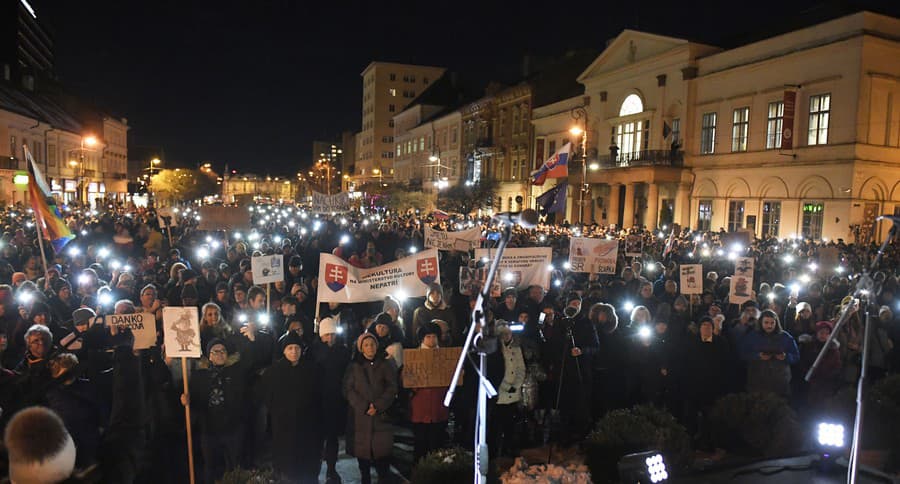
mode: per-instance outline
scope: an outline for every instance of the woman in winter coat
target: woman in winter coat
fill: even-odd
[[[403,338],[398,326],[393,321],[389,314],[383,312],[378,315],[373,323],[369,325],[366,332],[376,336],[379,348],[384,351],[388,360],[393,363],[395,370],[399,370],[403,365]]]
[[[357,352],[344,377],[344,394],[349,404],[348,414],[347,453],[358,458],[362,484],[371,484],[371,468],[374,463],[380,479],[384,480],[390,476],[389,463],[393,445],[393,427],[386,413],[395,401],[398,386],[396,369],[379,348],[377,337],[370,333],[364,333],[357,338],[356,346]]]
[[[410,405],[410,420],[413,426],[414,438],[414,463],[431,451],[441,448],[446,440],[446,431],[449,418],[449,409],[442,404],[447,391],[446,387],[411,388]],[[437,349],[442,332],[440,326],[434,322],[429,322],[419,327],[418,334],[419,348],[423,350]]]
[[[743,339],[743,358],[747,363],[747,392],[770,392],[785,398],[790,396],[791,366],[799,361],[799,352],[794,338],[782,329],[777,315],[772,310],[764,310],[760,316],[759,329],[748,333]]]
[[[288,332],[278,341],[283,357],[265,371],[262,382],[263,400],[270,413],[272,434],[272,456],[275,470],[289,479],[303,483],[318,483],[321,453],[319,427],[321,420],[320,378],[314,361],[309,358],[302,358],[306,344],[296,332]]]
[[[841,359],[839,348],[840,344],[836,338],[824,356],[809,382],[807,389],[809,406],[814,408],[835,394],[840,385]],[[833,329],[833,323],[829,321],[820,321],[815,324],[816,332],[815,336],[804,334],[799,337],[800,345],[800,375],[804,376],[811,367],[831,333]]]

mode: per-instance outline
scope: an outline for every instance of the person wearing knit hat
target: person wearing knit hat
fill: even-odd
[[[388,313],[380,313],[366,331],[376,336],[378,340],[379,347],[385,351],[388,357],[394,364],[398,370],[403,364],[403,354],[402,333],[399,332],[391,317]]]
[[[59,416],[50,409],[43,407],[31,407],[17,413],[10,421],[6,429],[4,441],[9,455],[9,477],[11,482],[34,483],[55,483],[63,481],[72,475],[76,459],[76,448],[73,440]]]
[[[388,481],[391,475],[389,462],[393,448],[393,425],[383,416],[394,404],[398,388],[398,375],[396,369],[382,356],[378,346],[378,339],[369,333],[363,333],[356,341],[357,353],[347,370],[343,383],[343,389],[350,407],[348,429],[352,428],[352,432],[348,432],[346,447],[347,453],[357,458],[362,482],[371,482],[371,468],[374,464],[379,476],[379,480]]]
[[[324,317],[319,323],[319,333],[311,353],[314,357],[321,376],[322,387],[321,387],[323,406],[321,444],[319,448],[323,449],[323,458],[326,463],[326,482],[341,482],[340,477],[337,472],[336,465],[338,458],[338,448],[339,436],[346,430],[347,402],[343,396],[342,385],[343,377],[351,359],[350,349],[338,337],[339,326],[333,317]]]
[[[276,472],[292,482],[317,482],[320,467],[322,450],[320,436],[323,415],[321,374],[312,358],[302,357],[305,343],[296,332],[288,332],[278,340],[283,356],[265,371],[261,381],[262,399],[269,412],[272,434],[271,445],[273,466]]]
[[[442,335],[441,327],[435,322],[435,320],[420,327],[417,333],[417,337],[420,347],[437,348]],[[429,341],[429,344],[425,345],[426,337]],[[433,338],[428,338],[429,336],[433,336]]]
[[[457,332],[456,316],[450,307],[446,303],[444,291],[441,285],[437,283],[430,283],[425,293],[426,299],[423,304],[415,309],[413,313],[412,324],[407,327],[406,334],[406,343],[410,346],[418,346],[417,336],[418,330],[425,324],[437,319],[445,321],[451,329],[450,334],[444,335],[452,340],[458,336],[461,340],[462,333],[461,329]]]
[[[447,423],[449,419],[449,409],[442,404],[446,391],[446,387],[437,387],[412,388],[409,404],[410,412],[410,420],[413,426],[414,438],[414,463],[430,452],[442,447],[445,439]],[[429,322],[419,328],[417,336],[420,343],[419,350],[432,350],[438,348],[441,335],[441,328],[434,322]]]

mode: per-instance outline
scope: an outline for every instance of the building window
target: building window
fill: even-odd
[[[824,203],[820,202],[807,202],[803,204],[802,229],[802,237],[816,240],[821,239],[824,219]]]
[[[639,159],[641,151],[648,149],[649,135],[649,120],[640,120],[621,124],[615,127],[615,142],[619,149],[619,160],[627,161],[633,159]],[[563,146],[570,140],[564,139]]]
[[[396,155],[399,157],[401,154],[401,144],[397,144],[396,149]]]
[[[414,83],[416,79],[415,76],[416,75],[410,75],[409,78],[409,82]]]
[[[424,151],[425,149],[425,139],[424,137],[420,137],[419,142],[419,151]]]
[[[393,97],[396,97],[397,93],[397,90],[394,88],[390,88],[389,91],[389,95]]]
[[[680,118],[674,118],[671,125],[672,131],[672,141],[677,142],[680,138]]]
[[[389,76],[389,80],[392,81],[396,81],[396,74],[394,73],[390,73]]]
[[[767,136],[766,149],[780,149],[782,145],[783,115],[784,115],[784,103],[780,101],[768,103],[767,126]]]
[[[514,181],[516,179],[518,171],[518,165],[519,161],[517,160],[513,160],[511,164],[511,177]]]
[[[744,206],[745,204],[743,200],[734,200],[729,202],[728,223],[727,231],[734,232],[742,228],[743,226]]]
[[[557,141],[553,140],[548,142],[548,151],[547,155],[542,157],[544,159],[548,158],[553,155],[556,151],[556,142]]]
[[[708,231],[711,229],[712,209],[712,200],[699,200],[697,230],[700,231]]]
[[[394,120],[392,119],[388,121],[388,127],[393,128],[394,126]]]
[[[17,147],[17,141],[16,136],[12,135],[10,137],[10,150],[9,152],[11,157],[16,157]]]
[[[738,152],[747,151],[749,123],[749,107],[743,107],[734,110],[733,115],[732,152]]]
[[[781,202],[777,201],[764,201],[763,205],[762,224],[762,237],[768,236],[775,237],[779,236]]]
[[[458,131],[456,127],[453,127],[451,131],[451,144],[455,144],[457,143]]]
[[[520,132],[520,110],[518,106],[513,108],[513,112],[512,131],[514,134]]]
[[[394,104],[389,104],[389,112],[395,112],[396,107],[395,106]]]
[[[619,117],[626,116],[643,112],[643,106],[641,98],[636,94],[631,94],[627,96],[620,107]]]
[[[54,144],[49,144],[48,147],[48,157],[49,165],[52,166],[56,166],[57,158],[56,145]]]
[[[808,145],[821,145],[827,143],[830,112],[830,94],[823,94],[810,97],[809,112],[809,124]]]
[[[428,77],[423,77],[423,84],[429,84],[429,80]]]
[[[710,154],[714,153],[717,113],[712,112],[710,113],[704,113],[702,117],[701,140],[700,150],[702,154]]]

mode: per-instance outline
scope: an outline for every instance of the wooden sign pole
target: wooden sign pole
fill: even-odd
[[[185,410],[187,445],[189,468],[190,484],[195,484],[194,467],[194,462],[192,446],[192,434],[190,414],[190,405],[184,405]],[[181,357],[183,384],[183,390],[185,395],[190,395],[189,390],[187,366],[187,357]]]

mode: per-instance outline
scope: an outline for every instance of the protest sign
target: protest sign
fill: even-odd
[[[613,240],[579,237],[571,238],[569,257],[570,271],[576,272],[610,274],[614,274],[616,267],[618,247],[618,240]]]
[[[738,257],[735,262],[735,272],[731,279],[731,284],[729,294],[729,302],[733,304],[742,304],[752,298],[752,293],[754,269],[754,257]]]
[[[435,248],[441,250],[469,250],[477,245],[481,238],[481,231],[480,227],[474,227],[466,230],[451,232],[436,230],[427,225],[424,228],[424,246],[427,248]]]
[[[703,291],[702,264],[686,264],[680,266],[680,293],[688,295],[697,294],[702,294]]]
[[[185,307],[171,307],[163,307],[164,338],[166,357],[197,358],[201,357],[201,346],[198,311],[197,306]]]
[[[317,295],[319,302],[363,302],[380,300],[389,295],[399,295],[417,297],[424,296],[428,285],[434,282],[440,283],[437,249],[429,249],[393,262],[372,268],[361,268],[355,267],[338,257],[324,253],[320,254],[319,288]]]
[[[416,388],[439,387],[447,388],[450,384],[461,352],[461,347],[452,347],[448,348],[420,349],[405,349],[403,356],[404,365],[402,371],[402,379],[404,388]],[[462,385],[462,377],[457,384]]]
[[[343,192],[333,195],[328,195],[312,191],[311,211],[315,213],[335,213],[346,212],[351,209],[349,192]]]
[[[156,325],[155,316],[151,313],[139,313],[137,314],[125,314],[121,315],[115,314],[105,316],[105,322],[109,325],[116,325],[121,328],[130,328],[134,336],[134,349],[146,349],[156,345]]]
[[[217,230],[251,230],[251,222],[250,215],[246,208],[238,207],[210,206],[203,206],[197,210],[199,217],[197,229],[214,231]]]
[[[279,254],[270,255],[256,256],[251,258],[251,266],[253,283],[258,285],[276,282],[284,280],[283,259],[283,255]]]
[[[539,285],[548,291],[550,287],[550,272],[549,268],[552,258],[552,249],[548,247],[533,247],[531,248],[507,248],[503,254],[495,280],[504,287],[515,287],[520,290],[525,289],[532,285]],[[497,252],[491,249],[475,249],[475,259],[491,261]],[[489,267],[489,262],[484,265]],[[484,276],[486,281],[486,270]]]
[[[639,235],[628,235],[625,240],[625,257],[641,257],[642,253],[643,243],[643,238]]]
[[[156,209],[159,226],[163,228],[171,226],[174,226],[177,222],[174,211],[172,207],[160,207]]]
[[[473,268],[465,267],[460,267],[459,275],[460,285],[459,289],[461,295],[469,296],[478,294],[482,289],[486,280],[488,267]],[[492,285],[491,293],[493,297],[498,297],[501,293],[501,286],[499,278],[495,278]]]

